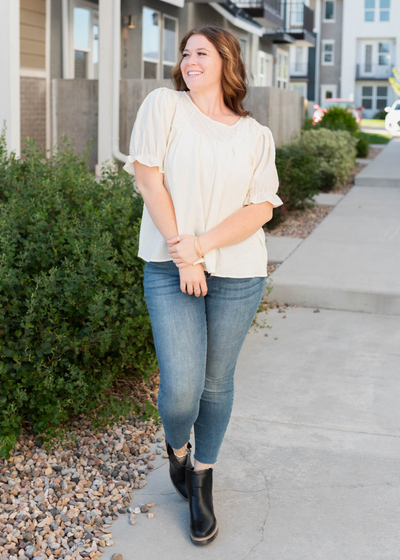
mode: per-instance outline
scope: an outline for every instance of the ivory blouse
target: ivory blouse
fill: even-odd
[[[186,92],[160,87],[149,93],[140,106],[132,131],[129,153],[124,170],[134,175],[134,160],[151,167],[157,166],[164,175],[164,185],[173,201],[179,234],[200,235],[215,227],[232,214],[250,203],[270,202],[274,208],[284,204],[277,194],[278,178],[275,163],[275,144],[270,129],[260,124],[252,117],[242,117],[232,126],[211,119],[197,107]],[[262,226],[256,233],[240,243],[211,250],[198,260],[211,275],[234,278],[267,276],[267,252],[264,232]],[[168,261],[172,259],[167,250],[169,246],[153,222],[147,209],[144,205],[140,231],[138,256],[146,261]]]

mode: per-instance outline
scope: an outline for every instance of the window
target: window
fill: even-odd
[[[70,57],[71,78],[98,79],[99,41],[99,33],[98,10],[93,8],[89,3],[82,0],[76,0],[71,3],[71,15],[72,27],[71,25],[72,36],[71,40],[72,46],[72,61]]]
[[[373,22],[375,18],[375,0],[365,0],[365,5],[364,3],[365,11],[365,21],[368,22]]]
[[[333,65],[334,63],[334,41],[328,40],[330,41],[322,41],[322,65]]]
[[[258,51],[258,86],[272,86],[272,66],[273,58],[271,54],[266,53],[262,51]]]
[[[288,52],[277,50],[277,57],[278,58],[277,65],[277,76],[276,83],[278,88],[288,89]]]
[[[163,21],[164,19],[163,32],[163,78],[168,80],[171,76],[171,72],[172,68],[175,64],[176,60],[176,53],[177,47],[176,43],[177,37],[177,20],[164,14]]]
[[[142,42],[143,74],[144,79],[169,79],[171,76],[171,69],[176,64],[177,42],[177,19],[155,10],[143,6]]]
[[[371,86],[363,86],[362,89],[362,106],[366,109],[372,109],[373,95],[373,87]]]
[[[327,22],[331,22],[335,21],[335,1],[333,0],[325,0],[324,5],[324,21]]]
[[[379,18],[381,22],[388,22],[390,19],[390,0],[380,0],[380,16]]]
[[[365,59],[364,72],[369,73],[373,72],[372,71],[372,45],[368,44],[369,45],[365,45]]]
[[[376,109],[378,110],[383,109],[387,106],[388,98],[388,87],[386,86],[377,86],[376,101]]]
[[[362,86],[362,101],[361,103],[364,109],[378,111],[385,108],[388,103],[388,86]]]
[[[390,64],[390,44],[386,42],[384,43],[379,43],[378,48],[378,62],[379,66],[386,66]]]
[[[247,48],[247,40],[243,38],[240,38],[241,53],[243,62],[246,64]]]
[[[366,22],[373,22],[375,21],[386,22],[390,21],[390,0],[364,0],[365,18],[364,18]],[[379,17],[375,18],[375,13],[377,9],[379,13]]]
[[[305,65],[303,61],[303,58],[304,50],[302,46],[296,46],[295,51],[295,57],[294,72],[298,74],[305,74]]]

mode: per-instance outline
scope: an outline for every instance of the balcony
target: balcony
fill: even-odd
[[[280,28],[274,29],[264,23],[262,25],[267,28],[264,37],[269,38],[276,43],[293,43],[297,42],[301,45],[310,47],[314,47],[316,43],[316,38],[313,31],[314,25],[314,11],[306,6],[302,0],[291,1],[282,0],[281,5],[282,24]],[[250,2],[251,0],[245,0]]]
[[[273,27],[282,28],[284,21],[282,13],[282,4],[281,0],[236,0],[235,4],[244,10],[261,25],[268,28]]]
[[[366,63],[356,64],[356,80],[386,80],[392,76],[392,70],[394,63],[389,64],[381,65]]]
[[[285,10],[285,31],[294,37],[297,41],[301,42],[306,46],[314,47],[316,43],[315,35],[313,31],[314,25],[314,11],[305,5],[304,2],[298,1],[290,1],[286,3]]]
[[[308,79],[308,63],[293,62],[290,66],[289,70],[290,76],[291,81],[295,81],[300,79],[303,81],[307,79]]]

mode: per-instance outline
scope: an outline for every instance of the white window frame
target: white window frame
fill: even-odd
[[[272,85],[272,76],[273,58],[272,54],[267,53],[259,50],[257,58],[257,76],[258,86],[271,87]],[[265,72],[261,74],[261,59],[264,63]]]
[[[288,89],[289,79],[289,52],[285,51],[278,48],[277,51],[276,77],[276,87],[283,89]],[[282,75],[281,77],[279,74],[280,67],[279,62],[279,55],[281,55],[285,61],[283,68],[287,67],[286,68],[286,78]]]
[[[333,66],[335,63],[335,40],[323,40],[322,43],[322,48],[321,65],[324,66]],[[325,60],[325,54],[331,54],[333,59],[329,62]],[[325,46],[329,44],[333,46],[332,51],[325,51]]]
[[[323,22],[326,23],[335,23],[336,21],[336,0],[324,0],[323,7]],[[328,1],[332,2],[333,6],[333,19],[326,19],[326,5]]]
[[[389,0],[389,8],[385,8],[381,6],[382,0],[374,0],[374,8],[366,8],[366,0],[364,0],[364,22],[369,23],[375,23],[373,22],[382,23],[390,23],[391,4],[392,0]],[[366,17],[367,12],[373,14],[373,20],[367,20]],[[388,20],[381,20],[382,13],[388,13]]]
[[[361,99],[360,106],[364,106],[363,100],[370,99],[371,101],[371,108],[365,108],[365,110],[370,111],[374,111],[374,107],[376,106],[375,102],[375,89],[373,85],[365,85],[363,84],[360,89],[360,95],[361,93],[360,101]],[[372,91],[372,95],[363,95],[363,88],[365,87],[370,87]]]
[[[391,4],[392,0],[389,0],[389,8],[382,8],[381,6],[382,0],[378,0],[379,2],[379,7],[377,7],[377,8],[379,12],[379,22],[382,23],[389,23],[390,21]],[[381,20],[382,13],[386,13],[387,11],[388,15],[388,19],[386,20]]]
[[[375,94],[374,99],[375,97],[375,103],[376,111],[382,110],[384,107],[388,105],[389,95],[389,89],[388,85],[384,84],[377,84],[375,88]],[[378,88],[380,87],[385,87],[386,89],[386,96],[378,95]],[[378,108],[378,100],[381,100],[379,99],[384,99],[386,100],[384,105],[380,108]]]
[[[179,22],[178,18],[172,16],[168,14],[162,14],[162,21],[161,40],[162,38],[161,45],[161,54],[162,64],[160,69],[160,73],[163,80],[164,66],[169,66],[172,68],[174,67],[177,61],[176,58],[178,50],[178,33],[179,29],[178,28]],[[163,58],[164,49],[163,48],[163,41],[164,23],[165,19],[170,19],[175,21],[175,46],[174,50],[175,54],[175,62],[165,61]]]
[[[69,53],[69,62],[68,77],[71,79],[75,79],[75,63],[74,30],[74,7],[88,9],[90,13],[89,45],[88,49],[81,48],[80,50],[89,53],[87,64],[86,75],[86,79],[94,79],[93,50],[93,26],[96,20],[99,25],[99,13],[98,6],[85,0],[71,0],[69,6],[69,46],[70,44]]]
[[[158,10],[146,5],[142,5],[142,22],[141,29],[142,33],[141,44],[142,57],[141,64],[141,79],[145,79],[144,76],[144,63],[149,62],[153,63],[157,65],[156,74],[156,78],[154,79],[159,79],[160,73],[161,73],[160,69],[161,63],[160,61],[162,57],[162,32],[163,24],[162,13]],[[143,18],[143,11],[145,8],[150,10],[159,14],[159,19],[160,23],[159,28],[159,51],[157,60],[152,58],[143,56],[143,35],[144,31]]]
[[[368,0],[364,0],[364,22],[367,23],[371,23],[375,22],[376,2],[378,1],[379,3],[379,0],[373,0],[374,4],[373,8],[367,8],[366,4]],[[372,20],[367,20],[366,17],[367,13],[371,13],[374,15],[373,16]]]
[[[243,37],[240,37],[239,40],[241,48],[241,52],[243,61],[247,69],[247,62],[249,49],[248,48],[248,42],[247,38]],[[245,50],[243,53],[242,43],[246,44],[245,45]]]
[[[337,98],[337,85],[335,84],[321,84],[321,93],[320,98],[321,102],[325,100],[326,98],[326,91],[328,90],[332,90],[332,97],[333,99]]]
[[[147,5],[142,5],[141,9],[143,15],[143,9],[146,8],[159,14],[160,21],[159,30],[159,51],[158,60],[143,56],[143,37],[141,44],[142,55],[141,64],[141,79],[144,79],[144,62],[157,63],[156,78],[153,79],[163,79],[163,72],[164,66],[175,66],[177,60],[172,63],[169,61],[164,61],[163,56],[163,41],[164,19],[167,18],[174,20],[176,25],[175,42],[175,52],[177,55],[178,49],[179,25],[179,19],[164,13]],[[143,24],[142,24],[142,35],[144,31]]]

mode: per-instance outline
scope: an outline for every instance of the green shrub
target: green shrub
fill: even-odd
[[[369,143],[367,138],[358,132],[355,136],[357,139],[356,149],[357,151],[357,157],[362,158],[364,158],[368,157],[369,151]]]
[[[285,207],[285,211],[297,209],[303,209],[313,203],[313,198],[318,192],[318,178],[319,166],[318,161],[309,154],[299,145],[295,143],[291,143],[283,146],[276,149],[276,163],[279,179],[279,196],[283,200]],[[275,224],[279,219],[279,211],[283,207],[278,207],[274,212]]]
[[[357,140],[349,132],[340,130],[334,131],[324,128],[320,128],[309,131],[303,132],[301,136],[294,142],[298,144],[299,148],[314,159],[318,168],[317,175],[320,190],[327,191],[331,190],[334,186],[344,184],[355,164],[356,150]]]
[[[385,120],[387,115],[387,114],[384,110],[384,109],[379,110],[381,111],[376,112],[374,116],[373,115],[373,119],[381,120]]]
[[[313,128],[313,122],[312,118],[309,117],[307,113],[305,116],[305,121],[302,127],[302,129],[303,131],[310,130]]]
[[[331,106],[323,116],[321,120],[315,125],[315,129],[323,128],[327,128],[330,130],[344,130],[354,134],[359,128],[354,116],[345,109],[337,106]]]
[[[70,417],[83,412],[94,415],[95,420],[112,412],[137,410],[128,399],[115,400],[110,391],[117,379],[126,376],[147,377],[157,366],[150,323],[142,287],[144,261],[137,257],[138,237],[143,202],[141,196],[133,196],[132,177],[124,172],[118,173],[109,168],[104,168],[103,178],[98,182],[86,166],[85,157],[76,156],[64,137],[59,150],[49,161],[35,147],[33,141],[29,141],[25,160],[7,155],[4,131],[0,141],[0,455],[8,457],[24,422],[45,442],[49,441]]]

